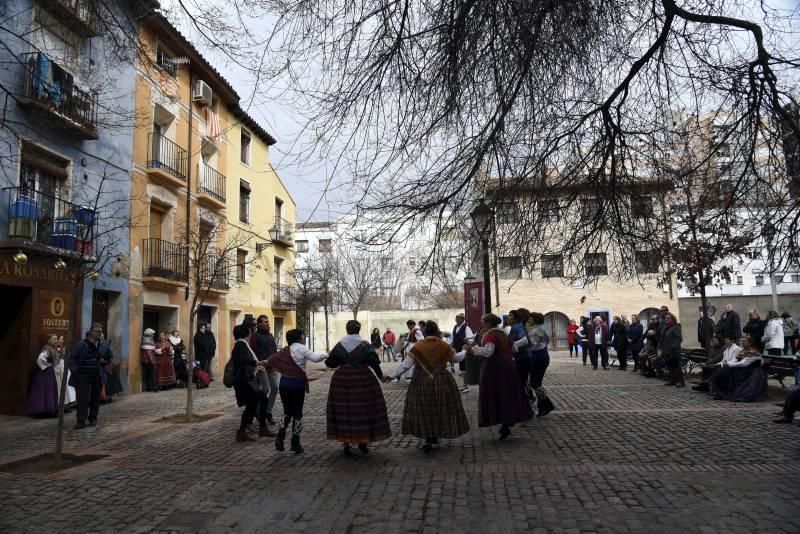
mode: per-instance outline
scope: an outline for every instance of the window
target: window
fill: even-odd
[[[561,207],[557,201],[551,201],[549,202],[539,202],[537,206],[537,216],[540,221],[558,221],[560,218]]]
[[[60,67],[76,75],[79,67],[79,53],[81,40],[47,12],[40,9],[36,14],[30,37],[30,42],[34,50],[40,51]]]
[[[517,278],[521,277],[522,271],[522,264],[521,257],[517,256],[510,257],[500,257],[498,268],[500,278]]]
[[[590,222],[598,219],[601,214],[601,206],[597,199],[585,199],[581,201],[581,222],[584,223]]]
[[[743,285],[743,276],[739,275],[737,275],[736,278],[736,285]]]
[[[496,212],[497,220],[499,224],[514,222],[518,215],[518,207],[515,201],[509,200],[498,201],[496,205]]]
[[[791,275],[791,280],[790,278],[791,283],[800,283],[800,273],[794,273],[792,274]]]
[[[328,253],[332,252],[332,244],[331,239],[320,239],[318,243],[318,249],[320,253]]]
[[[239,283],[247,283],[247,251],[239,249],[236,254],[236,281]]]
[[[307,253],[309,249],[308,241],[306,240],[299,240],[295,242],[296,250],[297,253]]]
[[[542,267],[541,268],[542,278],[558,278],[563,277],[563,255],[543,255],[541,258]]]
[[[717,148],[717,156],[719,157],[723,157],[725,158],[730,157],[730,145],[727,143],[720,143]]]
[[[240,159],[242,163],[246,164],[250,164],[250,159],[251,137],[249,133],[242,128],[241,134]]]
[[[762,275],[756,275],[755,278],[755,285],[758,286],[763,286],[764,284],[764,276]]]
[[[590,277],[595,276],[607,275],[607,261],[605,253],[591,253],[585,255],[584,259],[585,265],[586,275]]]
[[[653,199],[649,196],[644,196],[642,197],[633,197],[631,200],[631,215],[633,219],[647,219],[653,215]]]
[[[250,202],[251,191],[249,183],[243,180],[240,180],[240,189],[239,218],[240,222],[249,224],[250,220],[250,212],[249,208]]]
[[[408,259],[408,263],[411,268],[416,268],[417,266],[417,259],[413,257],[409,258]]]
[[[635,254],[636,269],[638,273],[658,273],[660,261],[657,253],[653,251],[636,251]]]
[[[760,248],[749,248],[751,249],[747,249],[745,254],[747,258],[752,260],[761,259],[762,256],[762,252]]]
[[[177,77],[177,66],[173,56],[168,52],[159,46],[157,49],[156,58],[156,64],[173,77]]]

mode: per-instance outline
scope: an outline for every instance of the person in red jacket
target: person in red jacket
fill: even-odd
[[[390,355],[393,361],[396,361],[396,357],[394,351],[394,346],[396,342],[396,337],[394,333],[390,330],[392,329],[387,327],[387,331],[383,334],[382,338],[384,346],[384,354],[387,356],[387,362]]]
[[[579,327],[574,319],[572,321],[571,319],[567,328],[567,339],[569,347],[570,354],[570,358],[573,358],[573,349],[574,351],[574,356],[576,359],[578,356],[578,344],[579,342],[577,332]]]

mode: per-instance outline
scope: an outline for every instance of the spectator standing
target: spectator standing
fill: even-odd
[[[767,324],[764,330],[763,336],[761,339],[762,345],[766,350],[768,355],[774,356],[778,356],[782,355],[784,346],[784,336],[783,321],[774,310],[769,310],[767,317]]]
[[[267,425],[274,425],[273,409],[278,393],[278,378],[274,370],[268,367],[263,367],[256,375],[261,391],[258,415],[260,427],[258,436],[265,437],[276,436]],[[259,361],[265,361],[278,351],[276,341],[270,330],[269,318],[265,315],[261,315],[257,318],[256,329],[250,337],[251,346]]]
[[[112,361],[103,359],[100,349],[100,341],[103,331],[102,324],[94,323],[84,339],[79,342],[70,353],[69,366],[77,395],[76,430],[86,427],[87,417],[89,426],[95,426],[99,413],[99,404],[102,385],[101,380],[101,366],[106,365]]]
[[[578,348],[579,338],[578,333],[579,327],[574,319],[571,319],[567,328],[567,340],[569,348],[570,358],[573,358],[573,350],[574,352],[574,356],[576,359],[578,356]]]
[[[757,351],[760,353],[764,353],[764,344],[763,339],[767,321],[761,319],[759,313],[755,310],[751,310],[749,313],[749,320],[743,328],[742,331],[750,337]]]
[[[739,314],[733,308],[732,304],[726,304],[724,308],[725,312],[721,321],[719,334],[724,338],[727,337],[732,339],[738,343],[742,336],[742,331]]]
[[[701,311],[699,313],[697,330],[699,343],[702,348],[706,348],[711,346],[711,342],[713,339],[715,327],[713,319],[705,313]]]
[[[611,342],[617,354],[617,357],[619,361],[619,370],[626,370],[627,366],[628,339],[627,332],[627,328],[621,317],[615,316],[610,330]]]
[[[589,341],[589,336],[592,329],[592,323],[589,317],[581,317],[580,326],[577,332],[580,340],[583,366],[587,365],[587,359],[590,355],[591,351]]]
[[[216,350],[216,341],[208,323],[201,323],[198,327],[198,331],[195,335],[194,340],[195,354],[196,358],[199,363],[202,370],[207,373],[210,373],[211,361],[214,358]]]
[[[787,312],[785,310],[781,316],[783,318],[784,344],[784,354],[789,355],[795,353],[795,345],[798,334],[798,325],[795,319]]]
[[[588,333],[588,341],[590,352],[590,358],[593,370],[597,370],[598,366],[598,355],[600,356],[603,369],[608,371],[608,353],[609,331],[607,326],[600,316],[595,317]]]
[[[233,332],[235,341],[231,356],[235,375],[234,387],[237,406],[245,408],[241,416],[240,425],[235,438],[237,442],[243,442],[254,441],[254,439],[247,435],[247,428],[252,422],[258,407],[260,395],[260,387],[256,377],[258,368],[264,365],[257,358],[250,346],[251,331],[245,325],[236,325]]]
[[[155,344],[154,337],[156,332],[152,329],[148,328],[144,330],[141,345],[142,387],[144,391],[151,392],[157,391],[155,384]]]
[[[173,364],[177,381],[180,387],[188,387],[189,383],[189,375],[187,362],[184,358],[185,348],[185,344],[182,339],[178,330],[177,329],[172,332],[168,338],[173,350]]]
[[[378,328],[374,328],[371,334],[370,339],[370,343],[373,349],[375,350],[376,354],[381,355],[382,360],[382,351],[381,353],[382,345],[382,341],[380,331]]]
[[[675,316],[671,312],[667,312],[664,316],[664,325],[659,342],[661,352],[669,373],[670,380],[664,385],[680,387],[684,387],[685,385],[683,374],[680,364],[680,353],[682,341],[682,334],[681,325],[677,323]]]
[[[474,339],[474,334],[469,326],[465,323],[465,314],[461,312],[456,315],[455,320],[456,324],[453,328],[450,343],[456,353],[460,353],[463,349],[466,342]],[[459,372],[462,378],[462,384],[461,393],[466,392],[470,389],[467,383],[465,359],[458,360]]]
[[[394,346],[397,340],[395,334],[388,326],[383,335],[384,353],[386,358],[388,362],[391,355],[391,361],[396,361],[396,357],[394,349]]]
[[[634,362],[634,367],[633,372],[637,372],[639,368],[639,354],[643,348],[644,331],[643,326],[640,322],[638,314],[631,314],[631,323],[627,330],[627,336],[629,344],[628,348],[630,355]]]

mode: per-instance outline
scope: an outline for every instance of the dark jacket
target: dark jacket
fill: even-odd
[[[732,311],[726,313],[725,318],[720,321],[720,335],[724,338],[728,338],[737,340],[742,337],[742,331],[739,316],[737,312],[732,310]]]
[[[212,332],[202,332],[198,331],[194,337],[195,359],[199,361],[211,360],[214,356],[216,351],[216,343],[215,338]]]
[[[762,342],[761,340],[764,335],[764,331],[767,323],[767,321],[760,319],[750,319],[743,328],[743,332],[749,335],[753,339],[753,343],[757,346],[761,346]]]
[[[380,334],[376,334],[375,333],[371,334],[371,343],[372,347],[376,349],[381,347],[382,346],[382,342]]]
[[[709,317],[703,317],[698,319],[698,328],[697,326],[698,341],[703,348],[710,344],[714,334],[715,325],[713,320]]]
[[[584,332],[587,337],[589,346],[593,348],[596,346],[595,335],[595,330],[597,327],[597,325],[592,324],[588,331],[584,330]],[[607,325],[604,323],[602,323],[598,326],[602,329],[601,346],[607,346],[609,341],[609,331]]]
[[[247,342],[235,341],[231,356],[233,362],[235,382],[234,380],[234,387],[238,406],[243,406],[257,397],[259,389],[258,383],[256,377],[256,363],[247,347]]]
[[[621,322],[617,323],[612,323],[610,330],[610,334],[612,338],[612,343],[615,349],[618,353],[627,349],[628,343],[627,327],[624,323]]]
[[[677,323],[668,328],[665,326],[662,332],[659,346],[665,359],[675,359],[680,357],[680,353],[682,341],[682,332],[681,325]]]
[[[641,350],[643,346],[643,340],[644,330],[643,325],[639,322],[630,325],[627,330],[627,336],[632,354],[637,355]]]
[[[111,362],[112,354],[110,350],[106,350],[102,342],[95,343],[86,338],[78,343],[70,353],[68,365],[71,373],[92,374],[101,374],[101,365],[106,365]]]
[[[251,346],[256,355],[259,360],[264,360],[278,351],[274,337],[269,330],[263,330],[257,329],[251,336]]]

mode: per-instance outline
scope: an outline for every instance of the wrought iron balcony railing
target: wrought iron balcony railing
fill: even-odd
[[[224,203],[226,199],[225,188],[226,177],[205,162],[201,162],[198,167],[199,169],[199,183],[198,192],[207,194],[220,202]]]
[[[270,237],[274,240],[290,246],[293,244],[294,238],[294,225],[290,223],[286,220],[280,217],[276,216],[274,222],[274,226]]]
[[[277,283],[273,283],[273,296],[272,303],[274,308],[287,309],[294,309],[296,305],[296,297],[293,287],[283,284]]]
[[[160,134],[153,132],[148,135],[148,159],[147,164],[148,168],[160,169],[181,181],[185,182],[186,180],[188,157],[187,151],[171,140]]]
[[[157,238],[145,238],[143,242],[143,269],[142,276],[147,277],[156,277],[179,282],[188,282],[186,247]]]

